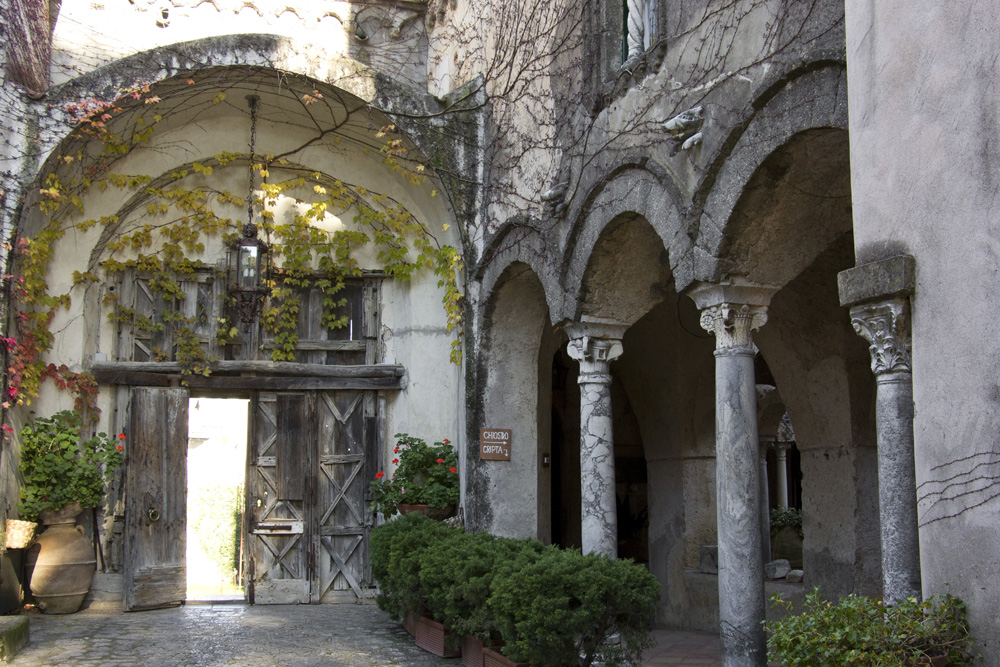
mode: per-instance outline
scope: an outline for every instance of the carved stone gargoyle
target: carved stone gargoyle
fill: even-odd
[[[704,121],[704,109],[701,105],[683,112],[663,123],[663,126],[673,141],[670,154],[674,155],[680,150],[687,150],[701,143],[702,139],[701,129]]]

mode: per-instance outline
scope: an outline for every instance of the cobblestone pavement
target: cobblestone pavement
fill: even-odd
[[[30,615],[30,643],[11,662],[16,667],[370,667],[397,665],[424,667],[461,664],[459,660],[445,660],[419,650],[408,633],[372,604],[257,606],[215,604],[131,613],[105,613],[90,611],[64,616]]]
[[[16,667],[378,667],[396,665],[417,667],[460,666],[459,659],[444,660],[418,649],[402,628],[372,604],[249,606],[238,604],[190,605],[178,608],[125,614],[89,610],[64,617],[30,613],[30,643],[11,662]],[[723,664],[718,636],[701,633],[656,630],[652,633],[657,645],[644,653],[643,666],[691,666],[712,667]]]

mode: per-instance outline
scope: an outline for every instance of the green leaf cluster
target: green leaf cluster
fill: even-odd
[[[958,667],[973,664],[974,658],[970,652],[973,641],[966,618],[966,608],[961,600],[950,595],[939,596],[923,602],[910,598],[893,605],[886,605],[882,601],[862,596],[849,595],[835,603],[823,599],[817,587],[806,596],[804,612],[767,623],[769,660],[779,662],[785,667],[896,667],[900,665],[916,664],[920,658],[947,655],[949,667]],[[791,603],[775,594],[772,605],[791,611]]]
[[[84,440],[82,432],[82,421],[78,411],[60,411],[49,418],[36,418],[20,431],[21,453],[20,470],[24,478],[18,512],[23,519],[35,521],[41,511],[58,509],[71,502],[79,501],[83,508],[99,505],[103,498],[105,482],[124,460],[124,446],[102,432]]]
[[[397,504],[426,505],[432,508],[444,508],[458,503],[460,494],[456,452],[447,439],[428,445],[424,440],[403,433],[395,435],[397,443],[393,451],[397,458],[392,461],[397,467],[390,477],[386,478],[382,472],[376,474],[377,479],[370,484],[375,496],[371,508],[388,518],[397,513]]]
[[[784,508],[772,508],[770,511],[770,527],[772,532],[786,526],[794,528],[799,537],[803,537],[802,518],[801,510],[791,507]]]

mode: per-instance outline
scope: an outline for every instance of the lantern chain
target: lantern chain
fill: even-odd
[[[249,166],[249,180],[248,203],[248,228],[253,225],[253,207],[254,185],[254,167],[257,117],[257,113],[259,97],[255,95],[249,95],[247,98],[249,105],[251,118]]]

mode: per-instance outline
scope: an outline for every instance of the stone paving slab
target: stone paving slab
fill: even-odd
[[[62,617],[30,613],[30,642],[10,663],[16,667],[377,667],[398,665],[420,667],[447,665],[458,667],[461,661],[440,659],[417,648],[407,633],[373,604],[258,606],[220,605],[188,605],[180,608],[129,613],[83,612]]]
[[[721,641],[718,635],[687,631],[654,630],[651,635],[656,645],[643,653],[642,667],[695,667],[722,667],[721,651]]]

